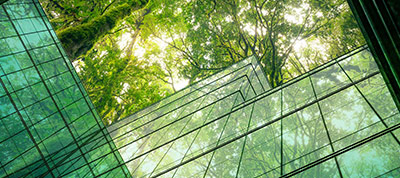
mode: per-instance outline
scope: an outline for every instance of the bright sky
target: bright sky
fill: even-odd
[[[284,17],[289,23],[300,24],[304,23],[306,13],[309,8],[309,4],[304,4],[299,7],[290,7],[291,11],[284,15]],[[296,53],[300,56],[304,49],[310,47],[314,49],[317,49],[323,53],[326,49],[321,43],[318,38],[312,41],[308,41],[304,39],[300,39],[294,44],[293,48],[295,53]],[[183,78],[179,78],[177,74],[173,74],[174,82],[174,86],[177,91],[183,88],[188,85],[189,81]],[[121,49],[127,46],[131,39],[131,33],[123,33],[118,43]],[[146,49],[139,45],[135,45],[133,51],[134,56],[138,57],[139,59],[143,59],[145,52],[146,54]],[[160,39],[155,38],[150,39],[157,45],[158,45],[161,51],[163,51],[167,48],[168,44]],[[249,33],[255,35],[254,27],[249,24],[245,24],[243,29]],[[159,57],[150,57],[150,59],[145,59],[151,62],[155,62],[159,63],[163,66],[162,62]],[[229,22],[233,21],[232,17],[228,16],[224,19]],[[316,16],[322,16],[323,14],[317,11]],[[300,62],[306,66],[304,61],[300,57]],[[172,41],[172,39],[168,39],[162,36],[163,39],[166,39],[166,41]],[[242,8],[240,14],[247,8]],[[258,28],[259,34],[263,28]],[[268,13],[263,11],[262,13]]]
[[[189,84],[189,80],[183,78],[179,78],[176,74],[173,75],[174,81],[174,86],[177,91],[185,87]],[[131,34],[129,33],[125,33],[121,35],[120,40],[116,43],[120,46],[120,50],[126,47],[129,43],[131,39]],[[141,58],[143,59],[145,52],[146,54],[146,49],[139,45],[134,45],[133,54],[140,59]],[[168,44],[160,39],[156,38],[153,38],[149,40],[151,40],[155,42],[159,47],[161,51],[163,51],[167,48]],[[161,63],[162,67],[163,66],[162,61],[159,60],[159,58],[148,58],[150,59],[145,59],[151,62],[156,62]],[[172,41],[172,39],[162,38],[167,40],[165,41]],[[168,80],[171,82],[171,79]]]

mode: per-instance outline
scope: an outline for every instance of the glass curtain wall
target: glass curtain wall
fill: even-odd
[[[73,67],[67,58],[55,34],[38,1],[26,0],[10,0],[0,6],[0,151],[0,177],[57,177],[61,176],[76,177],[95,177],[108,170],[115,169],[103,175],[109,177],[131,177],[125,166],[108,133],[95,110]]]
[[[278,87],[271,89],[260,65],[254,57],[248,58],[206,79],[198,82],[106,128],[102,123],[70,62],[66,57],[57,38],[37,0],[11,0],[0,6],[0,149],[0,177],[193,177],[396,177],[400,176],[400,115],[368,48],[362,47],[298,77]]]
[[[368,48],[363,47],[346,55],[334,60],[274,89],[264,88],[242,90],[246,85],[259,86],[257,82],[266,82],[266,80],[244,80],[240,83],[235,83],[235,79],[243,75],[250,75],[238,68],[224,72],[228,76],[220,76],[200,82],[188,91],[166,99],[108,127],[110,133],[130,172],[133,177],[292,177],[362,177],[391,176],[395,177],[400,175],[400,132],[399,113]],[[239,64],[250,63],[246,60]],[[252,97],[242,97],[248,94]],[[258,63],[251,63],[254,67]]]
[[[216,117],[225,113],[230,112],[232,107],[244,101],[247,101],[268,90],[269,86],[263,71],[257,61],[254,57],[250,57],[208,78],[188,87],[161,101],[107,128],[122,156],[127,163],[128,167],[133,173],[136,166],[140,166],[148,172],[141,171],[144,175],[150,176],[151,166],[156,166],[161,170],[164,164],[171,164],[178,161],[184,156],[184,152],[179,153],[175,151],[182,145],[176,142],[169,144],[167,153],[162,154],[163,150],[158,150],[150,155],[142,156],[134,161],[128,161],[134,158],[165,143],[175,137],[186,134],[189,131],[204,124],[207,120],[207,115],[211,115],[208,118]],[[171,160],[158,166],[151,157],[165,156],[168,154],[174,154],[169,156]],[[191,136],[195,136],[194,132]],[[207,147],[210,145],[203,145]]]

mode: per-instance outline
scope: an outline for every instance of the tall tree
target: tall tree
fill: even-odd
[[[186,3],[187,8],[182,8],[181,18],[172,16],[171,19],[183,20],[176,25],[172,24],[166,24],[164,33],[174,40],[168,44],[179,51],[183,57],[189,62],[193,78],[202,78],[209,75],[210,70],[217,71],[248,56],[254,55],[258,57],[264,67],[272,86],[277,86],[291,77],[285,73],[302,73],[310,69],[310,65],[305,67],[307,58],[313,56],[317,60],[316,64],[320,64],[329,59],[364,43],[360,32],[345,1],[329,1],[325,2],[313,1],[269,1],[265,0],[247,1],[195,1]],[[297,63],[302,70],[294,70],[293,63]],[[302,55],[302,50],[306,50],[310,53],[307,57]],[[327,47],[325,49],[315,49],[318,45]],[[186,27],[182,28],[180,23],[184,23]],[[165,14],[169,13],[166,7]],[[343,40],[333,41],[338,38]],[[305,43],[301,48],[300,43]]]
[[[193,83],[227,67],[240,60],[254,54],[260,61],[271,85],[276,86],[321,64],[334,57],[365,43],[348,6],[344,0],[322,2],[313,0],[291,1],[245,0],[232,1],[224,0],[219,1],[209,0],[183,1],[160,0],[148,2],[145,8],[135,11],[123,18],[118,17],[118,22],[112,27],[106,27],[102,34],[93,38],[83,38],[81,33],[71,31],[60,36],[70,56],[75,57],[81,67],[81,75],[92,73],[101,73],[104,68],[85,67],[87,59],[91,59],[88,63],[97,62],[101,63],[115,61],[146,61],[143,70],[149,70],[148,74],[154,74],[154,80],[161,82],[158,88],[162,94],[166,87],[173,91],[187,81]],[[70,27],[58,25],[59,32],[84,26],[101,18],[105,19],[107,15],[123,13],[117,9],[127,3],[123,0],[107,1],[98,1],[95,6],[91,1],[74,3],[58,0],[44,0],[53,11],[54,24],[62,24],[55,22],[65,16]],[[75,14],[66,10],[62,11],[54,2],[58,2],[61,7],[68,9],[75,7],[81,7],[94,10],[89,13],[83,13],[79,10],[74,10]],[[124,82],[115,83],[119,86],[106,85],[102,88],[111,87],[122,88],[136,79],[131,77]],[[98,108],[104,109],[108,106],[99,103]],[[68,34],[77,36],[73,38],[67,38]],[[150,72],[157,67],[158,73]],[[78,43],[73,40],[86,39]],[[97,82],[93,79],[85,83]],[[142,95],[143,99],[152,95]],[[117,91],[112,97],[118,97]],[[83,55],[88,50],[90,55]],[[149,81],[137,80],[145,83]],[[112,57],[104,57],[111,54]],[[134,103],[133,100],[126,103]],[[136,86],[128,85],[133,88]],[[149,68],[145,66],[154,66]]]
[[[93,47],[96,42],[103,37],[118,24],[121,20],[130,15],[132,12],[142,8],[147,4],[148,0],[131,0],[114,8],[95,18],[86,23],[81,24],[76,26],[68,27],[64,29],[57,31],[58,36],[65,49],[66,53],[73,62],[80,55],[84,54]]]

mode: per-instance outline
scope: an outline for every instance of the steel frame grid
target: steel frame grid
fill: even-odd
[[[247,81],[250,81],[249,77],[247,75],[240,77],[243,78],[243,77],[247,79]],[[252,70],[253,68],[253,72],[254,71],[254,66],[247,64],[244,67],[252,66],[251,67]],[[99,145],[96,147],[91,149],[96,149],[104,145],[106,143]],[[228,83],[225,83],[224,86],[227,85],[232,82],[237,81],[235,80]],[[98,140],[96,139],[101,139],[101,137],[97,137],[99,138],[96,138],[92,141]],[[241,70],[243,67],[241,67],[241,68],[234,70],[236,71]],[[243,94],[241,94],[240,90],[238,91],[242,97],[243,99]],[[254,91],[254,87],[251,87],[253,91]],[[66,163],[62,163],[65,164],[69,162],[64,162]],[[254,73],[257,75],[258,74],[254,72]],[[211,93],[209,92],[210,93],[205,93],[207,94]],[[230,75],[232,73],[231,71]],[[259,79],[259,77],[256,78]],[[200,80],[199,82],[201,82]],[[72,159],[71,161],[73,161]],[[249,88],[250,90],[250,87]]]
[[[73,131],[69,128],[69,124],[71,124],[80,119],[80,118],[90,112],[96,122],[100,132],[102,133],[103,139],[105,139],[111,150],[114,146],[113,143],[110,139],[112,138],[106,136],[107,132],[101,122],[98,121],[99,117],[95,112],[92,105],[88,99],[88,97],[81,84],[71,64],[69,64],[69,60],[65,58],[65,55],[61,49],[58,40],[55,39],[55,34],[52,30],[50,24],[46,20],[48,19],[44,15],[44,13],[41,8],[37,1],[30,1],[28,2],[21,2],[17,5],[22,5],[31,4],[35,9],[43,23],[46,29],[45,31],[51,36],[52,43],[44,46],[39,46],[35,48],[45,48],[48,46],[55,45],[61,57],[44,62],[40,63],[43,64],[57,60],[62,59],[64,63],[67,70],[61,73],[57,71],[58,72],[55,76],[46,77],[46,80],[69,73],[75,84],[74,84],[56,92],[50,92],[47,82],[45,82],[44,78],[41,74],[42,69],[38,71],[38,65],[33,59],[30,53],[32,49],[27,47],[24,43],[28,39],[22,40],[21,35],[17,29],[14,23],[10,18],[6,9],[3,5],[1,5],[6,14],[8,17],[8,19],[12,25],[16,35],[19,39],[25,50],[20,52],[13,52],[8,55],[13,55],[19,53],[26,53],[29,57],[33,66],[25,68],[20,67],[20,71],[26,70],[28,68],[33,68],[38,74],[40,78],[41,82],[46,88],[49,97],[44,98],[29,105],[23,108],[27,108],[37,103],[50,98],[55,105],[58,111],[52,113],[35,123],[31,123],[30,128],[37,132],[34,127],[37,123],[47,119],[49,117],[58,112],[60,117],[61,116],[64,121],[66,127],[65,127],[74,139],[74,140],[70,145],[75,144],[78,150],[74,150],[71,154],[74,152],[78,151],[82,153],[80,144],[79,146],[76,139],[73,134],[78,132],[75,129],[75,127],[72,127]],[[66,121],[61,110],[62,110],[74,104],[78,101],[82,101],[81,100],[85,101],[87,106],[89,110],[85,113],[81,115],[73,121],[69,123]],[[57,103],[53,96],[72,87],[77,87],[82,95],[83,96],[62,107],[57,107]],[[52,160],[51,155],[46,155],[47,160],[42,157],[44,164],[48,165],[47,161]],[[53,135],[58,133],[58,131],[51,133],[45,140],[40,140],[40,142],[44,142]],[[53,177],[55,176],[52,171],[55,167],[50,168],[47,166],[50,171],[46,171]],[[32,173],[37,169],[41,167],[39,165],[24,176],[28,176]],[[121,161],[121,157],[118,157],[117,153],[113,152],[114,156],[117,161]],[[121,170],[125,176],[125,177],[129,177],[129,172],[125,171],[126,169]],[[5,171],[5,165],[2,164],[2,169],[6,175],[10,174]],[[24,152],[16,157],[17,158],[22,155],[33,148],[29,148]],[[39,160],[31,164],[27,163],[27,167],[35,165]],[[20,89],[22,90],[26,88],[34,85],[39,82],[35,83]],[[33,144],[37,147],[40,153],[40,150],[37,143]],[[91,169],[90,171],[93,177],[95,175]],[[81,158],[86,159],[86,157],[81,154]],[[4,77],[10,73],[4,73]],[[4,84],[3,82],[4,89],[7,89]],[[87,164],[89,169],[92,167]],[[10,92],[7,91],[7,94],[10,95]],[[24,128],[28,131],[28,127]],[[35,30],[37,31],[32,33],[36,33],[39,31]],[[61,149],[56,152],[62,151]],[[8,5],[12,5],[9,2]],[[15,135],[21,132],[17,132]],[[48,149],[45,146],[44,149]],[[6,139],[1,142],[8,140]],[[87,159],[85,162],[88,163]],[[93,166],[94,168],[97,164]],[[41,176],[45,176],[46,172],[45,174]],[[24,168],[19,169],[23,170]],[[19,112],[19,110],[16,111]],[[35,140],[32,141],[35,142]]]
[[[264,93],[252,99],[245,102],[244,102],[240,105],[235,106],[236,109],[243,107],[243,105],[248,105],[254,103],[254,102],[271,94],[272,93],[282,91],[282,89],[287,87],[307,77],[310,77],[312,73],[313,74],[318,72],[330,66],[337,64],[341,67],[339,68],[345,73],[347,77],[349,77],[346,72],[339,63],[344,60],[350,56],[343,56],[339,58],[341,59],[333,59],[335,60],[329,62],[325,65],[317,68],[309,72],[308,73],[298,77],[297,80],[295,79],[282,86],[282,88],[278,87]],[[359,81],[350,81],[351,83],[347,86],[330,94],[323,98],[319,98],[318,101],[319,101],[339,92],[343,90],[352,86],[355,86],[360,82],[376,75],[380,72],[376,72],[366,77]],[[357,50],[351,52],[351,55],[354,55],[364,50],[366,50],[366,47],[362,47]],[[162,175],[162,173],[166,173],[167,171],[161,173],[156,175],[156,177],[160,175]],[[179,165],[178,167],[183,166],[181,165],[188,163],[186,162],[184,163]],[[134,157],[132,160],[126,161],[126,163],[135,159]],[[362,97],[366,100],[365,96],[363,94]],[[301,109],[297,109],[294,111],[298,111]],[[211,150],[215,152],[215,148]],[[205,153],[200,156],[202,156],[208,153]],[[229,115],[230,113],[227,114],[227,115],[223,115],[225,116]],[[223,116],[222,116],[218,118],[223,118]],[[202,125],[203,128],[206,125]],[[177,138],[173,139],[177,141]],[[380,120],[384,123],[382,119]],[[396,136],[394,138],[397,140]],[[173,168],[169,169],[167,170],[173,170],[171,169]],[[327,132],[328,133],[327,129],[325,129]],[[158,149],[156,148],[157,149],[152,149],[154,150]],[[368,105],[371,106],[371,104]]]
[[[291,172],[285,175],[282,176],[284,177],[289,177],[293,175],[295,175],[312,167],[313,166],[317,165],[337,156],[346,152],[352,149],[362,145],[375,139],[378,138],[383,135],[389,133],[393,135],[392,132],[393,131],[399,128],[399,124],[390,127],[384,126],[387,128],[386,129],[378,133],[373,135],[366,138],[361,141],[357,142],[346,148],[348,148],[348,150],[342,149],[333,153],[333,154],[320,159],[301,168]],[[372,106],[371,105],[362,93],[358,89],[356,84],[357,84],[362,81],[356,80],[358,81],[351,81],[351,84],[355,86],[358,92],[359,91],[363,98],[367,101],[368,105]],[[244,103],[242,105],[249,103],[249,104],[253,103],[259,99],[257,98],[262,98],[266,96],[267,95],[263,95],[263,97],[258,97]],[[364,79],[365,80],[374,76],[378,74],[379,73],[373,73],[362,79]],[[339,88],[337,92],[339,92],[345,88],[351,87],[351,86]],[[240,109],[241,104],[235,107]],[[379,119],[384,123],[381,117],[380,118],[378,114]],[[375,108],[371,107],[374,111],[376,113]],[[247,138],[248,133],[243,137]],[[343,69],[339,64],[340,68],[345,72]],[[396,169],[394,169],[389,171],[389,172],[394,170]],[[111,170],[107,171],[111,173]],[[159,173],[155,176],[160,175]],[[331,93],[332,95],[336,93]],[[316,102],[318,103],[320,99]],[[282,117],[280,121],[282,121]],[[101,130],[104,129],[103,127]],[[101,174],[104,175],[105,173]]]
[[[228,86],[233,83],[238,82],[244,82],[240,80],[246,79],[244,80],[249,83],[250,87],[247,89],[251,88],[254,93],[257,94],[257,93],[252,84],[251,85],[251,80],[247,74],[246,74],[239,76],[230,81],[225,83],[222,85],[215,88],[210,91],[206,92],[198,97],[195,98],[177,107],[173,108],[172,109],[162,113],[162,114],[147,122],[138,127],[138,128],[156,120],[160,118],[189,104],[197,100],[207,96],[223,88]],[[149,115],[153,112],[157,112],[158,110],[168,106],[169,105],[174,102],[179,102],[182,98],[201,90],[197,89],[195,90],[190,92],[181,97],[178,98],[154,110],[152,110],[136,118],[133,118],[130,122],[122,124],[120,127],[118,123],[117,123],[107,127],[109,131],[109,133],[115,138],[113,139],[118,138],[126,134],[124,134],[116,136],[112,134],[114,132],[119,130],[124,127],[125,127],[129,124],[133,123]],[[244,101],[246,100],[246,99],[245,95],[249,92],[243,93],[240,88],[239,89],[232,92],[239,92],[239,93]],[[240,68],[234,71],[233,71],[228,74],[227,75],[231,74],[242,69],[243,68]],[[220,99],[215,100],[217,101],[222,100]],[[225,99],[225,96],[221,97]],[[132,131],[136,129],[133,129],[129,131]],[[117,128],[113,127],[117,126]],[[210,83],[214,83],[214,80],[213,82]],[[211,103],[215,103],[215,101],[214,102]],[[205,85],[206,86],[209,84]]]
[[[189,96],[189,95],[208,87],[208,86],[213,84],[219,80],[223,79],[225,77],[232,75],[236,72],[251,67],[250,70],[255,73],[257,79],[261,84],[263,91],[268,90],[269,86],[264,86],[261,81],[268,81],[266,74],[262,71],[263,76],[258,76],[257,69],[262,70],[261,66],[258,60],[253,57],[249,57],[248,59],[252,60],[251,62],[246,64],[244,60],[239,61],[231,66],[225,69],[220,71],[213,74],[207,78],[193,83],[193,84],[189,85],[178,91],[147,107],[142,109],[131,115],[119,120],[108,126],[107,126],[110,133],[118,129],[147,115],[151,112],[161,109],[174,102],[178,101],[184,97]],[[243,63],[239,68],[233,70],[226,74],[222,74],[231,68],[235,65],[241,65]],[[119,122],[124,122],[132,117],[137,118],[128,123],[122,124]],[[251,86],[253,91],[255,90],[251,83],[248,75],[243,75],[243,77],[246,77]],[[205,85],[201,83],[214,77],[218,77],[216,79],[206,83]],[[190,90],[189,92],[184,94],[182,97],[178,95],[186,91],[184,90]],[[228,84],[225,83],[217,88],[222,88]],[[164,104],[160,102],[166,101],[167,99],[169,102]],[[171,101],[168,100],[173,97],[177,97]],[[115,130],[114,127],[119,127]],[[238,78],[234,78],[235,81]],[[229,81],[230,84],[233,81]],[[201,85],[198,88],[197,85]],[[214,92],[217,89],[213,89]],[[152,108],[156,106],[158,108]],[[138,117],[135,115],[141,115]],[[151,109],[148,111],[149,107]],[[142,112],[147,112],[143,114]],[[120,127],[117,125],[122,125]],[[223,75],[219,77],[219,75]],[[259,78],[264,77],[261,79]],[[260,67],[260,69],[257,68]],[[209,93],[211,92],[206,92]]]
[[[332,63],[331,62],[328,66],[330,66],[335,64],[347,58],[344,58],[340,60],[336,60],[336,62]],[[348,87],[352,86],[356,84],[361,81],[357,81],[355,82],[354,82],[350,85]],[[372,75],[365,78],[369,78],[379,73],[377,72],[376,72]],[[321,68],[327,68],[327,66],[322,66],[322,67],[317,69],[320,69],[316,71],[318,71],[322,70]],[[288,85],[282,87],[284,88],[290,86],[292,84],[294,83],[289,83],[290,85]],[[259,98],[253,99],[254,100],[258,100],[262,98],[257,97]],[[278,91],[282,91],[280,90],[271,90],[275,92]],[[341,89],[336,92],[338,92],[344,89],[345,88],[341,88]],[[249,104],[253,103],[256,101],[251,101],[253,102],[246,103]],[[211,151],[215,151],[217,149],[215,148]],[[309,72],[312,73],[317,73],[315,72]],[[187,163],[182,163],[184,164],[180,164],[183,165]],[[262,96],[266,97],[266,95],[264,95]],[[353,54],[358,54],[356,53],[355,53]],[[299,80],[298,80],[296,81],[301,81]],[[265,93],[270,93],[268,92],[267,92]],[[299,109],[298,109],[296,110],[301,110]],[[228,144],[231,142],[227,143]],[[362,49],[364,49],[363,47]],[[204,125],[203,126],[204,128]]]
[[[352,11],[360,29],[372,53],[385,81],[398,108],[400,111],[400,70],[398,66],[400,65],[400,27],[398,23],[399,20],[394,11],[399,10],[395,8],[391,9],[391,5],[395,5],[399,3],[395,0],[374,0],[370,1],[362,0],[347,0],[347,2]]]
[[[224,84],[222,87],[230,84],[231,83],[238,81],[239,79],[243,79],[244,77],[249,83],[250,81],[250,80],[248,76],[246,75],[244,76],[243,76],[236,78],[236,79]],[[237,69],[234,71],[233,72],[240,70],[244,69],[243,68],[243,67],[247,67],[251,66],[252,70],[253,69],[255,68],[249,64],[246,64],[246,65],[242,67]],[[86,152],[83,153],[86,154],[86,153],[91,151],[92,149],[96,149],[102,146],[107,143],[103,143],[103,144],[96,146],[98,147],[93,148],[90,150]],[[93,141],[95,141],[102,138],[101,136],[99,137],[92,140]],[[238,91],[244,100],[244,97],[240,90],[238,90]],[[209,94],[213,91],[217,90],[218,88],[216,89],[211,91],[205,94],[205,95]],[[254,87],[251,87],[254,92],[255,92]],[[230,75],[232,73],[231,71]],[[62,163],[65,164],[67,163]],[[221,88],[220,86],[219,88]],[[73,161],[72,159],[71,161]]]

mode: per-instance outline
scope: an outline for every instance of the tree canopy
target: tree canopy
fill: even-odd
[[[275,87],[305,72],[365,43],[357,24],[345,0],[330,0],[326,1],[310,0],[284,0],[280,1],[262,0],[196,0],[192,1],[160,0],[151,1],[115,0],[86,1],[82,0],[40,0],[46,11],[71,60],[77,69],[97,109],[107,124],[124,117],[172,93],[186,85],[202,79],[247,57],[254,55],[260,60],[271,86]]]

